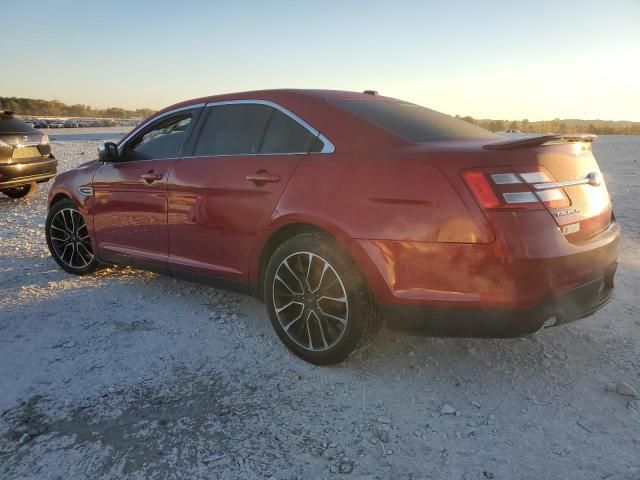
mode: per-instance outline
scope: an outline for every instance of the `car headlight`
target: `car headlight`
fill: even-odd
[[[42,135],[41,139],[40,144],[48,144],[49,142],[49,138],[47,134],[42,134]]]
[[[10,147],[10,145],[5,142],[4,141],[0,139],[0,148],[5,147]]]

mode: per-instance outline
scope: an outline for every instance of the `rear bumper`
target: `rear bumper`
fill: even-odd
[[[13,187],[28,184],[34,182],[42,182],[47,181],[55,176],[57,172],[57,160],[51,158],[47,158],[40,161],[35,161],[24,163],[16,163],[0,165],[0,188]]]
[[[615,274],[618,263],[613,263],[605,269],[602,275],[575,288],[548,296],[538,303],[530,307],[522,309],[478,309],[406,306],[402,305],[380,305],[380,314],[389,328],[434,336],[501,338],[522,336],[538,331],[544,326],[555,326],[590,316],[609,302],[613,295]]]

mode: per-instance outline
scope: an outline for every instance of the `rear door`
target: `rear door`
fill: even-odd
[[[165,271],[169,248],[167,222],[167,179],[170,171],[179,156],[195,120],[197,109],[188,109],[161,117],[121,144],[121,158],[116,162],[103,164],[96,172],[93,182],[95,199],[93,211],[95,233],[99,255],[104,260],[141,266],[160,271]]]
[[[190,155],[177,161],[170,175],[168,185],[169,207],[168,217],[170,252],[168,264],[173,273],[177,274],[181,271],[211,275],[245,283],[248,279],[249,258],[258,233],[268,221],[290,177],[298,164],[309,152],[317,134],[306,128],[289,112],[267,102],[252,101],[210,103],[206,108],[200,130],[191,148]]]

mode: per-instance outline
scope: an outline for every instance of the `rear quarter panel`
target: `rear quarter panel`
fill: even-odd
[[[466,203],[444,174],[425,155],[405,154],[400,152],[377,156],[364,152],[360,153],[325,155],[311,155],[300,164],[283,195],[271,220],[270,228],[285,221],[288,216],[307,217],[335,225],[351,238],[361,239],[404,240],[426,242],[491,243],[494,236],[479,208],[472,202]]]

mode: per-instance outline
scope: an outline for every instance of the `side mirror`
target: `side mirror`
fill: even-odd
[[[106,142],[98,147],[99,160],[105,162],[115,162],[119,160],[118,148],[116,144],[112,142]]]

